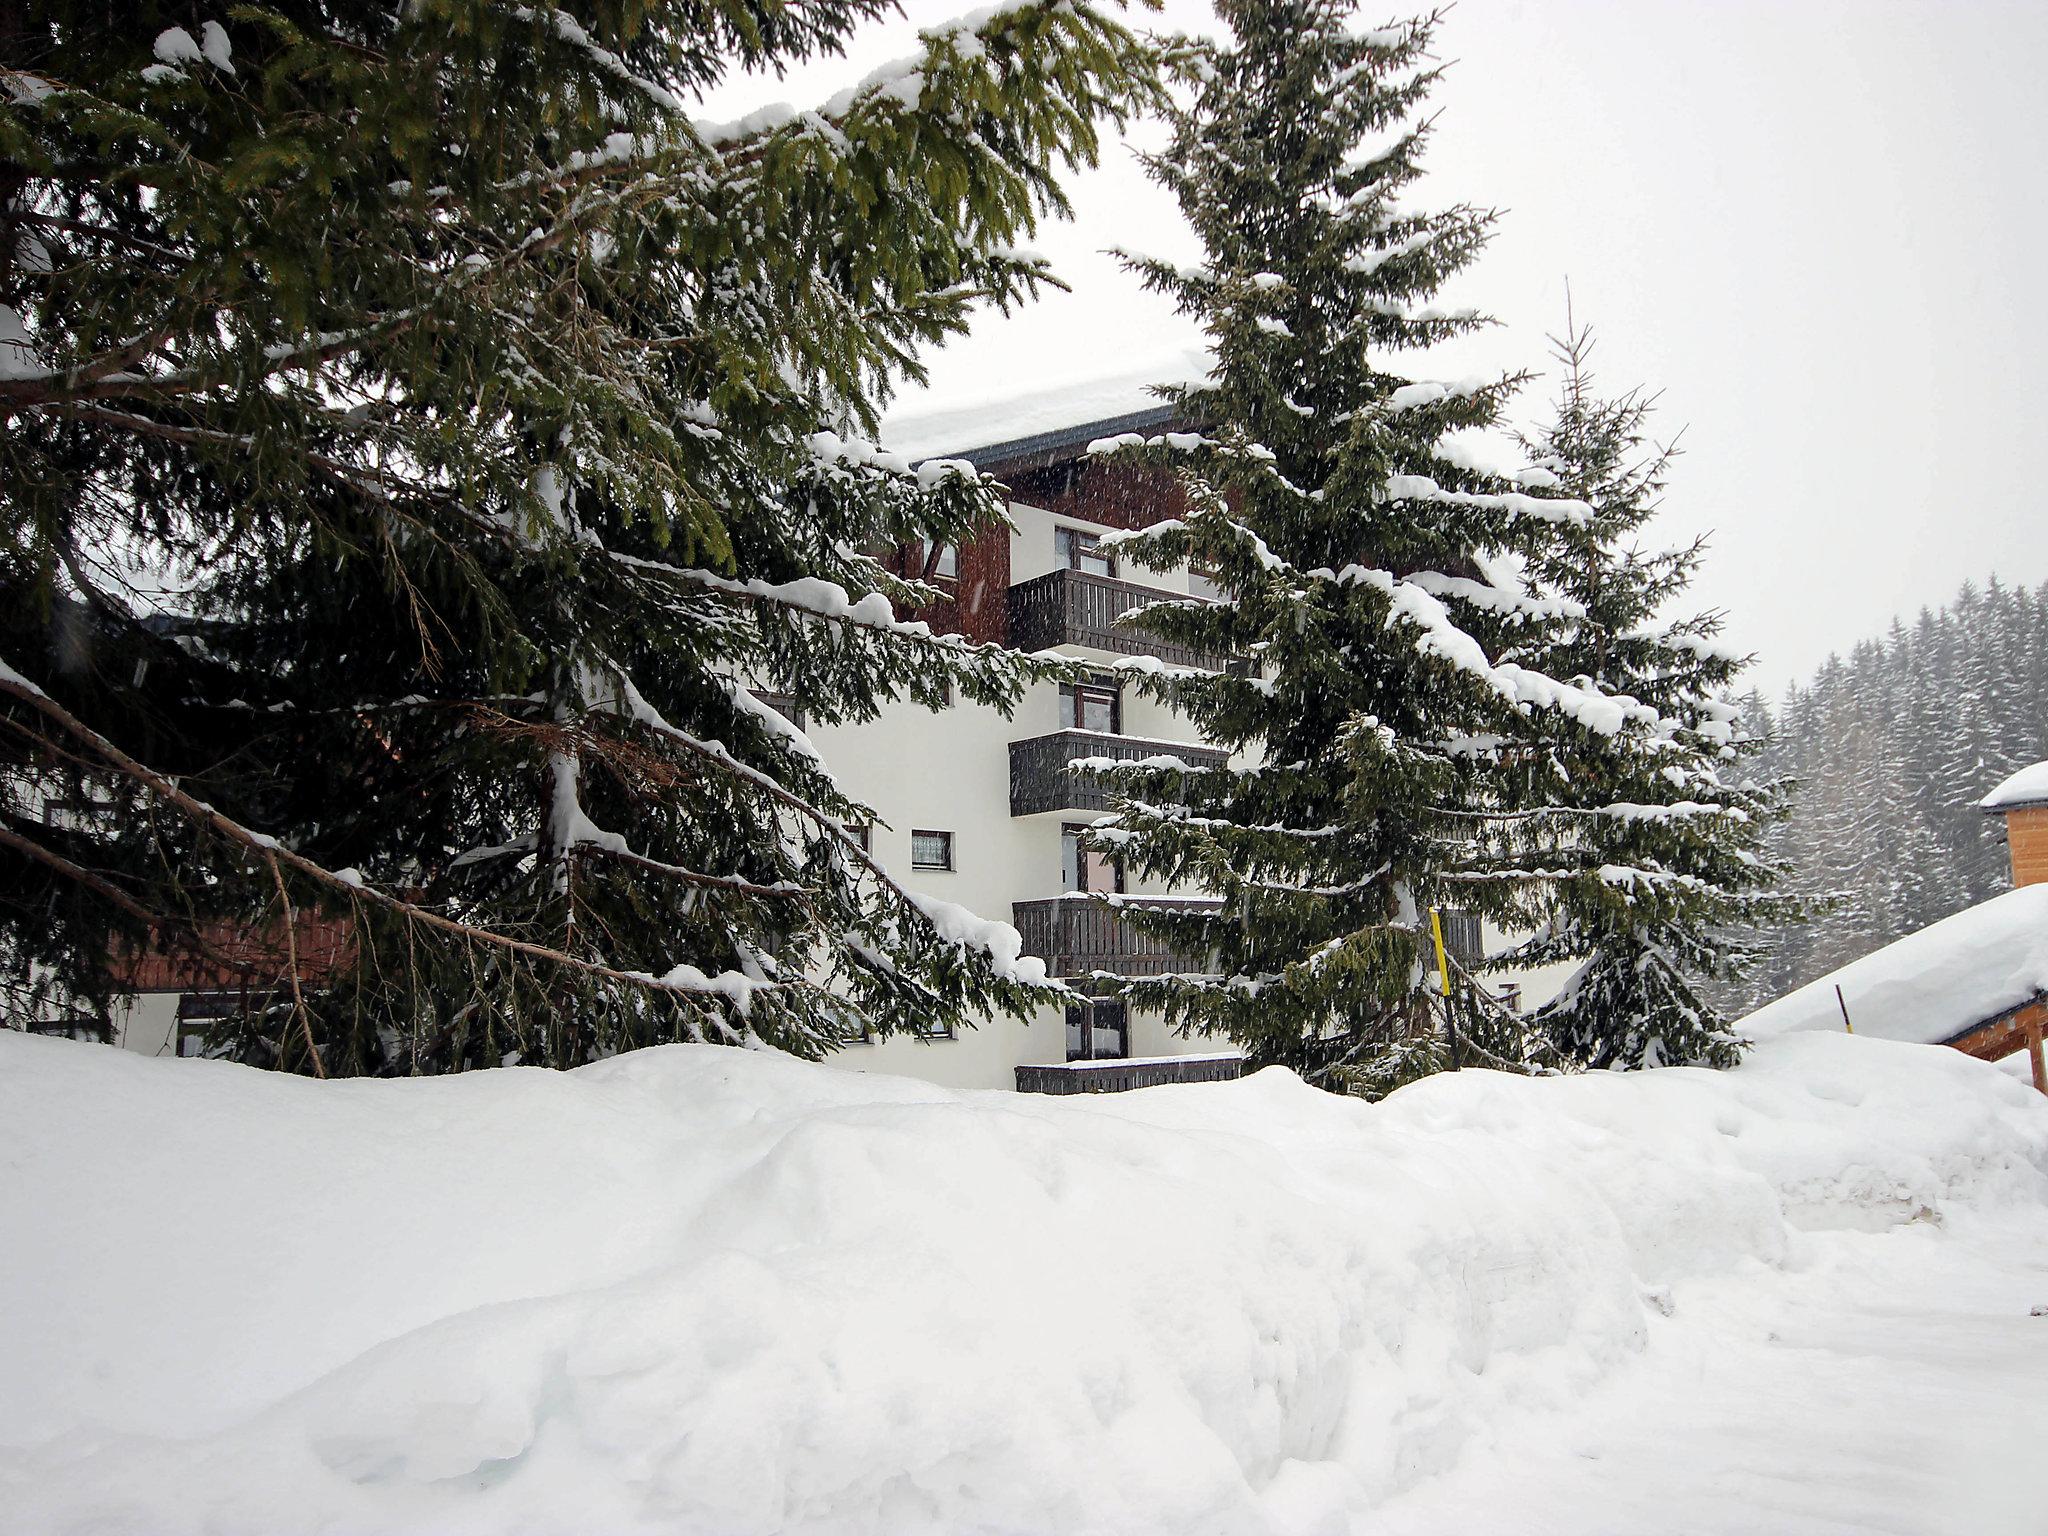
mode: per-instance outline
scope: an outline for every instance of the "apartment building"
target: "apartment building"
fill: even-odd
[[[1118,432],[1159,430],[1170,413],[1155,406],[986,442],[935,442],[933,450],[971,462],[1009,487],[1011,523],[953,549],[922,553],[921,571],[949,597],[929,618],[939,627],[1029,652],[1048,650],[1104,664],[1088,683],[1036,686],[1012,715],[961,701],[940,714],[897,705],[865,725],[809,728],[813,742],[846,786],[876,808],[871,849],[906,884],[1016,925],[1026,950],[1083,993],[1108,991],[1089,976],[1154,974],[1188,965],[1089,896],[1116,891],[1126,903],[1193,903],[1206,898],[1128,883],[1113,862],[1078,848],[1077,831],[1108,807],[1100,791],[1069,769],[1079,759],[1173,755],[1198,766],[1225,761],[1180,714],[1122,684],[1116,665],[1137,656],[1175,665],[1221,669],[1231,658],[1192,652],[1117,625],[1120,614],[1163,597],[1208,596],[1202,579],[1184,568],[1162,573],[1127,568],[1101,540],[1113,531],[1144,526],[1181,510],[1174,482],[1090,460],[1087,443]],[[1146,1063],[1145,1081],[1234,1073],[1236,1062],[1212,1040],[1176,1038],[1157,1019],[1112,997],[1082,995],[1021,1025],[1005,1019],[951,1038],[904,1037],[849,1047],[831,1059],[840,1067],[911,1074],[955,1086],[1061,1088],[1060,1079],[1031,1069],[1132,1060]]]
[[[1174,479],[1090,458],[1087,444],[1105,435],[1163,430],[1171,417],[1135,379],[1109,380],[1091,388],[929,419],[890,441],[908,456],[964,458],[1008,487],[1010,523],[952,548],[901,552],[945,599],[924,616],[937,628],[1030,652],[1052,650],[1103,666],[1087,683],[1035,686],[1012,714],[962,700],[939,713],[897,703],[866,724],[832,726],[804,720],[801,699],[769,699],[802,725],[843,784],[876,810],[870,850],[906,885],[1016,926],[1029,953],[1075,989],[1073,1000],[1021,1023],[1004,1017],[956,1034],[905,1035],[848,1046],[829,1059],[843,1069],[902,1073],[953,1086],[1066,1090],[1235,1075],[1236,1055],[1214,1040],[1174,1036],[1157,1016],[1128,1008],[1101,976],[1150,975],[1194,966],[1090,897],[1115,892],[1125,904],[1196,903],[1209,898],[1130,882],[1114,862],[1081,852],[1075,834],[1108,804],[1073,764],[1080,759],[1173,755],[1198,766],[1226,760],[1182,715],[1120,682],[1119,665],[1137,659],[1219,670],[1233,659],[1189,651],[1116,624],[1120,614],[1163,597],[1211,596],[1199,572],[1138,570],[1121,561],[1104,536],[1178,515],[1183,503]],[[189,1054],[232,993],[165,963],[137,973],[142,994],[126,1016],[119,1043],[150,1054]],[[1470,961],[1484,944],[1477,922],[1448,915],[1447,938]],[[1556,976],[1513,977],[1500,991],[1533,1004],[1555,990]]]

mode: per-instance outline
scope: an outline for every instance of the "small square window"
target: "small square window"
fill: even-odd
[[[957,580],[959,571],[959,553],[957,544],[947,543],[939,546],[929,563],[930,573],[935,579]]]
[[[916,869],[941,870],[951,871],[954,867],[954,850],[953,833],[949,831],[913,830],[911,835],[912,867]]]
[[[845,830],[849,838],[864,852],[872,852],[872,824],[866,821],[845,823]]]

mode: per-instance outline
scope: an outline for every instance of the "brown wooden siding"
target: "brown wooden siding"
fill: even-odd
[[[1010,533],[1006,525],[992,524],[962,541],[958,552],[957,578],[930,578],[930,584],[949,594],[941,601],[918,610],[899,613],[898,617],[927,623],[938,634],[960,634],[981,643],[1009,644],[1006,595],[1010,584]],[[910,546],[893,551],[883,562],[894,573],[924,580],[924,552],[921,546]]]
[[[1012,500],[1060,515],[1123,529],[1141,528],[1186,513],[1186,493],[1177,477],[1160,468],[1099,462],[1080,457],[1041,468],[1021,469],[1005,474],[999,465],[993,470],[1008,486]]]
[[[2048,881],[2048,806],[2030,806],[2009,811],[2006,818],[2013,882],[2016,887]]]
[[[219,920],[201,926],[202,942],[218,959],[197,954],[188,948],[117,949],[109,958],[110,972],[123,989],[142,992],[267,989],[287,979],[291,955],[279,923],[250,928]],[[352,928],[348,918],[299,912],[294,926],[299,977],[304,981],[317,981],[348,962],[353,953]]]

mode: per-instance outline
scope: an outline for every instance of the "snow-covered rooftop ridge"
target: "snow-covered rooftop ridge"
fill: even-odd
[[[1842,1005],[1856,1034],[1920,1043],[1939,1043],[2048,992],[2048,883],[2011,891],[1931,925],[1835,971],[1754,1012],[1736,1026],[1739,1033],[1758,1039],[1803,1030],[1843,1030]]]
[[[1030,388],[1002,387],[980,398],[935,397],[927,392],[908,398],[882,422],[881,439],[886,448],[914,461],[934,456],[971,457],[980,449],[1121,418],[1162,407],[1154,386],[1193,384],[1207,377],[1211,364],[1207,351],[1199,348],[1178,348],[1117,372],[1053,383],[1035,382]]]
[[[1979,804],[1984,810],[2006,810],[2035,805],[2048,805],[2048,759],[2020,769],[1997,786]]]

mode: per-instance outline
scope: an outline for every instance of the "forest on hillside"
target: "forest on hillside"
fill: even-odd
[[[1793,685],[1775,709],[1752,693],[1744,714],[1770,735],[1758,771],[1794,780],[1792,815],[1771,830],[1771,852],[1790,866],[1792,890],[1827,904],[1808,921],[1767,934],[1761,957],[1730,1002],[1730,1012],[1742,1012],[1894,940],[2011,887],[2003,822],[1977,808],[1982,797],[2017,768],[2048,757],[2048,587],[2007,586],[1993,576],[1983,587],[1966,582],[1953,600],[1829,660],[1808,683]]]

